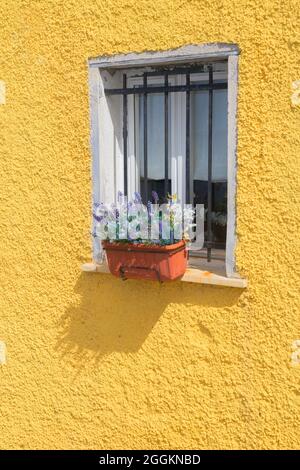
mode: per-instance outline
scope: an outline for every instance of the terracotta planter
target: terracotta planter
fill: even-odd
[[[118,242],[114,242],[102,241],[103,246],[106,251],[108,264],[111,273],[116,276],[123,279],[138,279],[157,280],[161,282],[174,280],[183,276],[187,266],[188,254],[184,240],[170,245],[161,246],[155,245],[133,244]]]

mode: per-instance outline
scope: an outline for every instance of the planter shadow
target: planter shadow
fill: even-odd
[[[160,284],[154,281],[119,280],[105,274],[81,273],[74,290],[75,303],[68,308],[59,321],[59,337],[57,343],[57,350],[64,356],[68,356],[74,360],[77,368],[86,361],[97,360],[114,353],[136,353],[142,348],[150,334],[156,334],[154,330],[158,322],[165,320],[165,316],[172,317],[167,319],[179,327],[182,321],[188,321],[190,311],[199,319],[199,326],[200,330],[204,328],[202,324],[205,319],[205,312],[213,308],[216,315],[224,315],[223,307],[236,306],[242,293],[240,289],[193,285],[179,281]],[[163,324],[157,329],[164,328]]]

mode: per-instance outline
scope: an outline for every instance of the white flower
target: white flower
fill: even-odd
[[[94,232],[96,237],[100,239],[106,239],[107,237],[107,232],[105,230],[105,226],[101,223],[96,223],[94,227]]]

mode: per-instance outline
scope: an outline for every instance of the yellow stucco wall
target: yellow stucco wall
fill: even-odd
[[[0,31],[0,79],[6,84],[6,104],[0,105],[0,248],[0,339],[7,345],[7,364],[0,366],[0,448],[298,448],[300,443],[300,366],[291,366],[291,343],[300,337],[299,292],[299,194],[300,108],[291,106],[291,83],[300,78],[300,9],[298,0],[239,1],[125,0],[1,0]],[[238,178],[238,266],[250,282],[247,290],[178,283],[160,286],[155,283],[128,281],[124,283],[107,275],[80,273],[80,263],[90,260],[90,165],[87,57],[120,52],[168,49],[191,43],[217,42],[237,42],[240,47]]]

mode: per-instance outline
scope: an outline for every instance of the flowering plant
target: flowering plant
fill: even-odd
[[[168,195],[167,199],[167,203],[159,205],[159,198],[156,192],[153,190],[152,195],[153,202],[148,201],[147,206],[143,205],[141,195],[135,191],[132,201],[127,201],[126,197],[120,192],[118,194],[118,199],[117,203],[108,204],[100,203],[95,203],[93,210],[94,225],[93,230],[93,236],[101,240],[107,240],[112,242],[139,243],[148,244],[167,245],[172,244],[180,240],[191,240],[193,237],[193,232],[195,212],[191,205],[186,205],[183,207],[177,201],[176,195]]]

